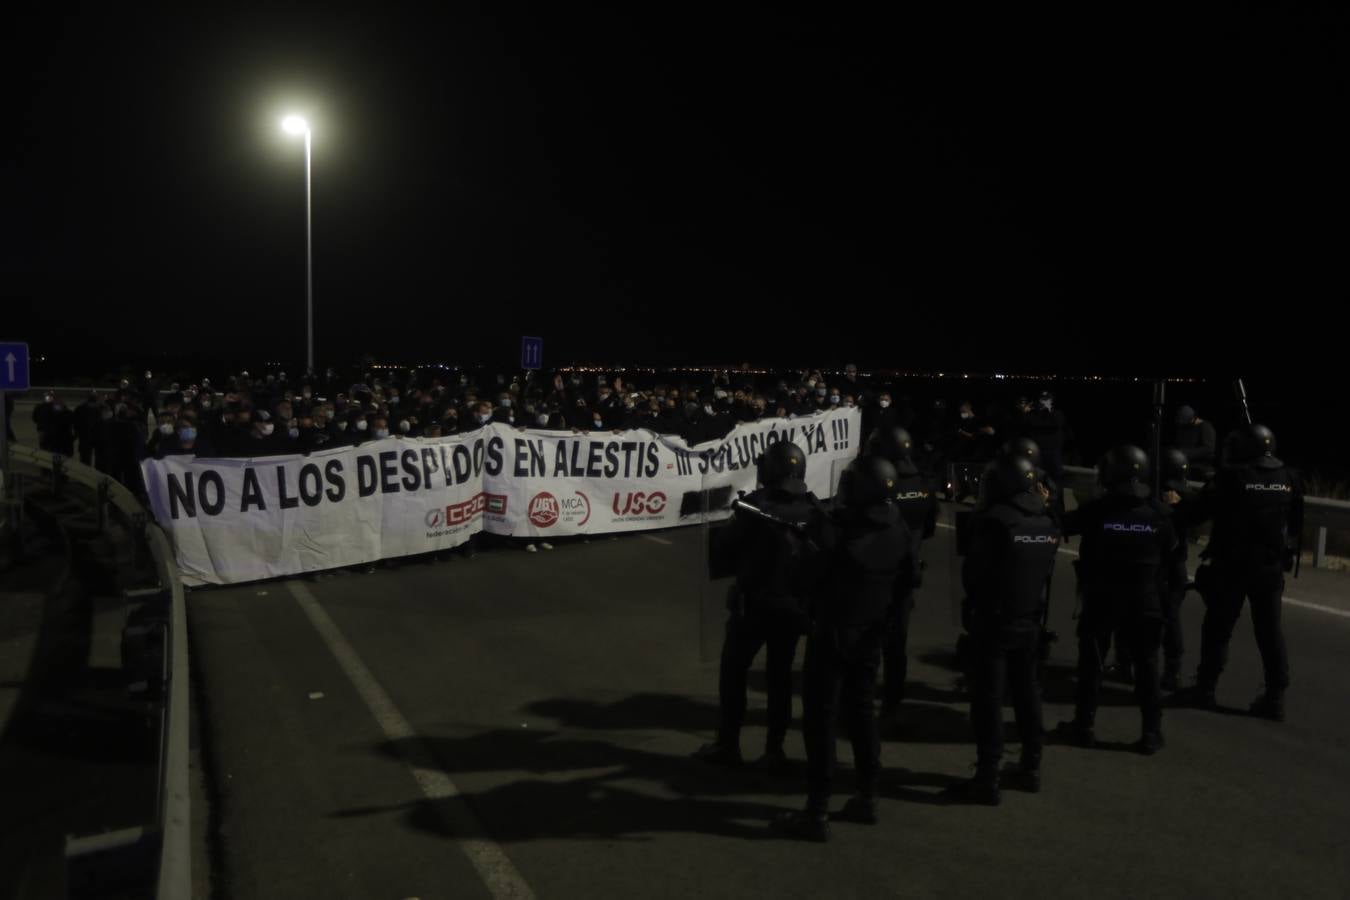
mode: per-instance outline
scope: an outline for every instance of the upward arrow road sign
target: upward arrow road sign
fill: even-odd
[[[29,389],[29,351],[26,343],[0,343],[0,391],[20,391]]]

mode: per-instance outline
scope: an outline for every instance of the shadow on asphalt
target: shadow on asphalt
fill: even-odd
[[[647,730],[708,731],[718,716],[716,706],[675,695],[644,692],[610,703],[558,697],[529,704],[525,711],[557,722],[554,729],[501,728],[463,737],[431,736],[381,742],[374,751],[417,767],[443,772],[454,778],[462,773],[513,773],[515,781],[450,799],[421,801],[403,806],[338,810],[332,816],[346,818],[403,810],[409,827],[455,838],[486,837],[503,842],[567,838],[647,841],[660,832],[687,832],[753,840],[780,839],[768,826],[776,814],[799,805],[805,794],[805,764],[795,758],[783,772],[772,774],[747,766],[736,769],[713,766],[684,755],[657,752],[610,741],[595,732]],[[933,704],[906,704],[905,717],[912,740],[969,743],[970,729],[964,710]],[[950,805],[942,790],[962,780],[959,776],[891,769],[882,772],[881,793],[886,798],[932,805]],[[837,805],[853,786],[852,769],[841,764],[835,778]],[[783,797],[781,805],[742,798],[747,795]],[[463,816],[463,801],[475,815]]]

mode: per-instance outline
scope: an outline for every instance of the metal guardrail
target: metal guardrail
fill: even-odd
[[[71,458],[18,445],[10,445],[10,456],[50,472],[54,489],[58,491],[64,480],[90,487],[98,497],[100,526],[104,526],[106,510],[111,510],[145,544],[162,590],[169,593],[169,621],[165,652],[164,712],[159,763],[159,792],[154,829],[160,839],[156,897],[160,900],[180,900],[191,896],[191,870],[189,764],[189,671],[184,589],[179,577],[170,541],[133,494],[117,481]]]
[[[1320,568],[1325,562],[1327,534],[1330,529],[1350,531],[1350,502],[1320,497],[1305,497],[1305,523],[1315,528],[1312,565]],[[1096,492],[1096,469],[1081,467],[1065,467],[1066,479],[1065,487],[1073,489],[1076,495],[1091,496]],[[1191,481],[1189,485],[1195,489],[1201,488],[1204,483]]]

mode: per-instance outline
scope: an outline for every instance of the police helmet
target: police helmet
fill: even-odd
[[[860,457],[848,466],[840,480],[840,495],[846,507],[860,510],[883,505],[893,497],[898,477],[895,468],[890,461],[878,455],[866,455]]]
[[[877,428],[868,439],[866,453],[881,456],[891,461],[900,475],[910,475],[917,474],[918,470],[912,459],[914,444],[913,438],[906,429],[898,426]]]
[[[1150,469],[1148,457],[1142,449],[1132,445],[1118,445],[1110,450],[1099,465],[1099,481],[1102,486],[1113,491],[1131,493],[1138,497],[1146,497],[1149,493],[1148,481]]]
[[[805,452],[792,442],[781,440],[769,446],[759,460],[759,482],[767,487],[776,488],[794,493],[804,493],[807,489],[805,482],[806,472],[806,463]]]
[[[1229,464],[1238,465],[1259,463],[1267,459],[1273,460],[1276,447],[1276,440],[1272,431],[1265,426],[1258,424],[1250,424],[1239,428],[1230,434],[1225,442],[1225,459]]]
[[[1000,456],[1020,456],[1029,460],[1033,467],[1039,467],[1041,463],[1041,452],[1039,446],[1034,440],[1025,437],[1011,438],[1000,447]]]
[[[1189,471],[1189,461],[1183,452],[1173,447],[1169,447],[1162,450],[1160,465],[1161,482],[1164,489],[1179,492],[1186,491]]]
[[[1036,467],[1024,456],[1008,455],[999,457],[989,464],[981,479],[981,501],[986,504],[1012,499],[1021,494],[1033,492],[1038,482]]]

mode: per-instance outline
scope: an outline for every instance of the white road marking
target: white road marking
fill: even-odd
[[[646,540],[665,545],[673,545],[672,541],[652,535],[645,535],[643,536]]]
[[[443,811],[453,831],[460,834],[482,834],[486,833],[455,784],[445,772],[416,765],[412,757],[428,760],[433,758],[423,739],[418,735],[305,584],[292,579],[287,584],[292,594],[346,674],[389,740],[403,742],[406,748],[403,754],[420,789],[430,800],[446,800]],[[500,845],[488,839],[460,838],[458,842],[495,900],[533,900],[533,893]]]
[[[1325,613],[1344,618],[1350,618],[1350,611],[1335,608],[1319,604],[1299,600],[1286,596],[1283,599],[1284,603]]]

